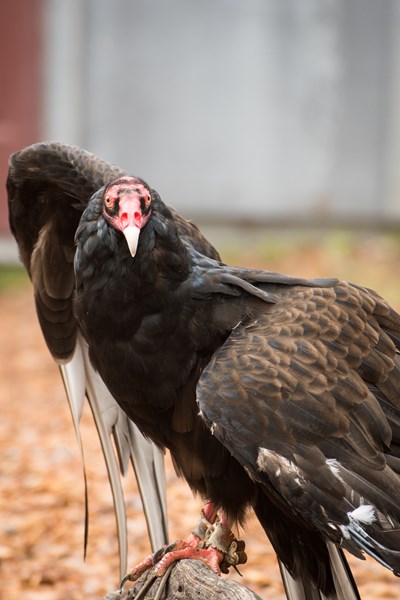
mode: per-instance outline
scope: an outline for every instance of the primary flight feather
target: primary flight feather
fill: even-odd
[[[11,156],[8,184],[11,228],[19,244],[21,256],[33,282],[39,319],[47,342],[55,358],[66,364],[74,360],[107,388],[110,402],[117,401],[129,432],[134,425],[160,448],[168,448],[179,472],[194,490],[227,516],[229,522],[243,520],[247,509],[252,507],[276,550],[288,598],[359,598],[341,547],[361,558],[365,551],[396,574],[400,573],[400,316],[375,292],[338,280],[307,280],[265,271],[226,266],[198,230],[161,201],[160,196],[140,178],[129,176],[79,149],[56,144],[37,144]],[[77,345],[83,355],[76,359]]]

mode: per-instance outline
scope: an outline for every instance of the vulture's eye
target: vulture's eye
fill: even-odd
[[[111,196],[106,196],[104,200],[106,207],[110,208],[112,206],[113,202],[113,200]]]

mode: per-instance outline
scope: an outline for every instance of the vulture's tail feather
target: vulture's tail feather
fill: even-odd
[[[79,430],[79,424],[85,397],[88,399],[97,429],[106,465],[113,497],[116,518],[120,558],[120,569],[121,579],[127,572],[127,534],[125,504],[120,474],[126,475],[130,460],[134,468],[145,514],[153,552],[168,542],[165,490],[165,481],[163,457],[162,452],[151,442],[147,441],[114,400],[100,377],[93,368],[90,362],[85,341],[78,335],[75,352],[72,358],[60,366],[71,409],[75,428],[83,457],[82,445]],[[86,549],[87,531],[86,526],[85,543]],[[87,503],[85,521],[87,524]],[[114,439],[114,449],[111,437]]]
[[[82,354],[80,347],[78,347],[70,361],[60,365],[60,370],[69,404],[71,414],[76,436],[78,441],[83,466],[84,486],[85,512],[84,545],[84,559],[86,557],[88,538],[88,528],[89,522],[88,513],[88,491],[86,471],[83,445],[79,425],[85,397],[85,381],[84,366]]]
[[[283,563],[278,560],[283,583],[288,600],[361,600],[357,587],[346,559],[341,549],[331,542],[327,542],[327,546],[329,554],[332,577],[334,583],[335,591],[325,595],[305,574],[294,579]]]
[[[284,506],[280,507],[265,494],[261,492],[254,507],[255,513],[271,542],[277,555],[283,582],[288,600],[361,600],[349,566],[342,550],[332,542],[323,540],[320,535],[299,522],[288,518],[288,513],[284,511]]]

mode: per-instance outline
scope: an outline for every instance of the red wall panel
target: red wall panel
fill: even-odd
[[[8,233],[8,222],[5,183],[10,153],[24,146],[39,140],[41,131],[42,62],[43,12],[43,0],[0,0],[0,174],[0,234]]]

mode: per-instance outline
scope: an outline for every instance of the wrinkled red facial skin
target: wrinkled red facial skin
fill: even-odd
[[[151,202],[150,192],[144,184],[135,178],[129,178],[127,177],[110,186],[106,191],[104,198],[104,215],[109,222],[117,229],[123,232],[127,227],[131,226],[138,227],[140,230],[147,222],[151,213],[147,210]]]

